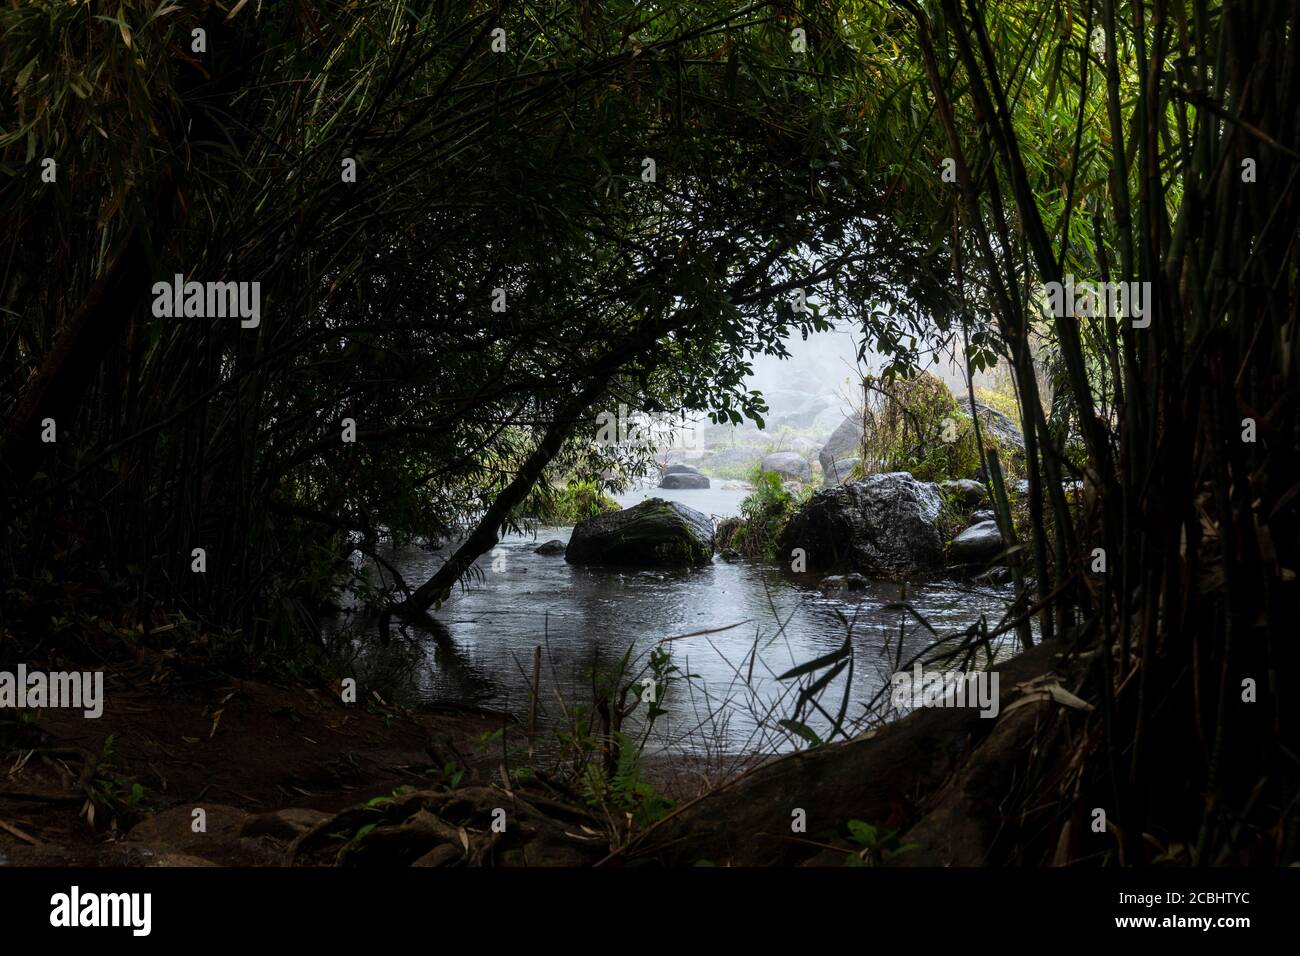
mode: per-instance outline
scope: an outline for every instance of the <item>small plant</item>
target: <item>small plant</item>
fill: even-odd
[[[892,830],[883,832],[876,827],[856,819],[850,819],[847,824],[848,836],[849,840],[862,848],[848,854],[845,861],[845,866],[878,866],[886,864],[896,857],[915,848],[918,843],[900,844],[898,831]]]
[[[797,506],[797,501],[794,495],[786,489],[779,475],[769,472],[755,474],[754,479],[755,491],[743,500],[740,507],[745,523],[733,536],[733,546],[749,557],[772,557],[776,552],[780,536]]]
[[[142,784],[119,775],[115,770],[116,746],[115,735],[110,734],[105,740],[88,789],[88,798],[81,811],[88,824],[93,827],[98,816],[107,812],[110,830],[118,827],[118,818],[138,813],[147,809],[145,802],[146,792]]]
[[[435,788],[445,789],[449,791],[456,790],[460,785],[465,775],[465,770],[452,760],[441,768],[433,767],[424,771],[424,776],[429,777]]]

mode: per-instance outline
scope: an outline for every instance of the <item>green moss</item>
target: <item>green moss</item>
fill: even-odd
[[[1014,422],[1020,422],[1020,408],[1015,395],[996,390],[977,386],[974,389],[975,398],[980,402],[1005,415]]]

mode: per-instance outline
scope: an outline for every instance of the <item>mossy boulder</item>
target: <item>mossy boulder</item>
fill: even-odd
[[[576,564],[599,564],[644,567],[686,567],[707,564],[711,559],[714,548],[714,529],[712,521],[707,515],[679,503],[652,497],[631,508],[586,519],[575,527],[566,552],[566,561]]]

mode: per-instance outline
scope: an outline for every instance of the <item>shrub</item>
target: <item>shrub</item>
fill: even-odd
[[[523,509],[526,516],[545,525],[556,526],[569,526],[600,514],[620,510],[619,504],[594,481],[570,481],[562,488],[539,486],[530,496]]]
[[[740,506],[745,525],[735,533],[733,546],[749,557],[770,557],[775,554],[780,536],[797,506],[797,501],[794,495],[784,488],[781,477],[772,473],[760,473],[754,477],[755,491],[743,500]]]
[[[933,374],[923,372],[913,378],[888,380],[869,376],[863,381],[866,388],[875,397],[864,414],[863,472],[907,471],[921,481],[977,477],[982,466],[970,412],[959,402],[945,383]],[[998,450],[1010,481],[1014,479],[1012,464],[1016,456],[1004,447],[992,430],[984,426],[980,432],[985,448]]]

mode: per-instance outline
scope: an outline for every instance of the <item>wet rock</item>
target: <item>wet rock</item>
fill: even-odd
[[[660,489],[706,489],[710,487],[710,479],[702,474],[687,472],[677,472],[664,475],[659,484]]]
[[[983,483],[972,479],[944,480],[938,483],[939,490],[954,499],[961,509],[974,509],[988,500],[988,493]]]
[[[955,563],[963,564],[986,563],[996,558],[1004,549],[1002,537],[994,521],[983,521],[967,528],[954,538],[949,548],[949,558]]]
[[[667,466],[663,471],[664,476],[676,474],[680,474],[701,475],[700,469],[692,465],[684,463],[675,463]]]
[[[981,509],[973,512],[970,516],[970,520],[972,524],[976,524],[988,521],[996,521],[996,516],[993,510],[987,509]]]
[[[1019,428],[1011,418],[976,399],[975,406],[980,422],[981,428],[992,434],[1004,448],[1012,451],[1014,455],[1024,456],[1024,438]]]
[[[763,458],[761,468],[762,472],[776,474],[784,479],[806,482],[811,479],[811,469],[807,461],[800,455],[794,452],[776,452]]]
[[[863,423],[861,415],[855,413],[846,417],[832,433],[819,453],[819,458],[824,474],[830,474],[836,461],[860,456],[863,436]]]
[[[731,548],[726,548],[720,551],[720,557],[725,561],[729,563],[734,563],[740,561],[742,557],[739,551]]]
[[[565,553],[567,546],[564,542],[558,539],[552,539],[545,542],[534,550],[534,553],[545,555],[559,555]]]
[[[679,503],[652,497],[631,508],[596,516],[582,521],[575,527],[566,552],[566,561],[577,564],[604,564],[653,567],[684,567],[709,563],[714,549],[714,528],[710,517]]]
[[[838,460],[832,463],[831,469],[824,471],[825,480],[827,485],[837,485],[849,480],[855,468],[861,463],[861,459],[857,457],[852,457]]]
[[[919,482],[906,471],[875,475],[818,492],[792,517],[782,536],[782,551],[803,548],[809,570],[854,570],[871,577],[902,578],[940,568],[943,558],[943,545],[936,524],[942,506],[934,485]]]

